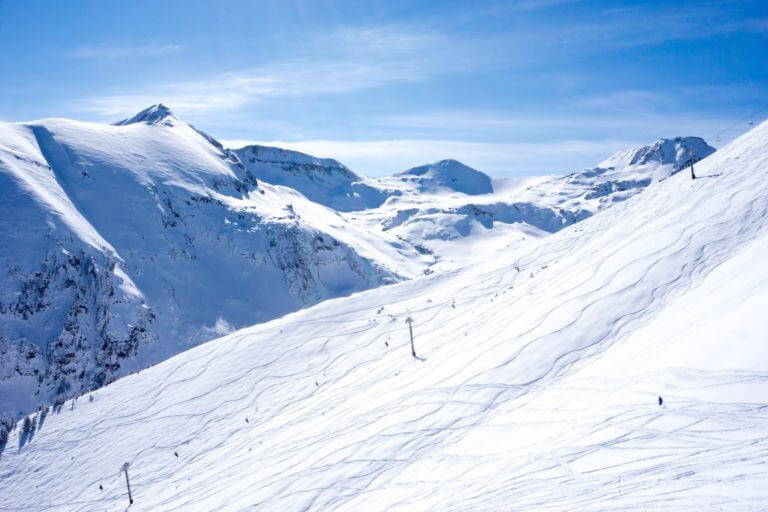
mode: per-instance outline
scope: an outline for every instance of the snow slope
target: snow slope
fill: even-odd
[[[0,510],[124,510],[128,504],[120,465],[129,462],[135,510],[653,510],[758,510],[765,506],[768,471],[768,361],[765,320],[754,313],[768,306],[768,267],[762,263],[768,244],[768,124],[761,125],[700,163],[698,181],[679,173],[614,206],[610,215],[597,215],[520,249],[492,254],[473,267],[401,283],[326,302],[193,348],[159,365],[123,379],[35,421],[36,429],[15,428],[0,459]],[[418,360],[410,356],[406,318],[412,317]]]
[[[318,158],[298,152],[263,146],[248,146],[234,150],[249,171],[263,181],[293,188],[309,199],[342,212],[346,219],[398,248],[404,245],[415,248],[429,265],[428,272],[445,271],[471,264],[476,254],[492,252],[499,249],[520,247],[537,240],[640,192],[651,183],[665,179],[679,171],[694,156],[701,160],[716,151],[699,137],[678,137],[673,139],[661,139],[650,144],[620,151],[593,168],[563,176],[558,175],[512,180],[496,180],[455,160],[444,160],[416,167],[382,178],[371,178],[356,174],[335,160]]]
[[[640,192],[649,185],[675,174],[694,155],[701,159],[716,151],[698,137],[679,137],[674,139],[661,139],[651,144],[619,152],[594,168],[566,175],[536,177],[524,179],[491,181],[486,175],[454,161],[445,161],[409,170],[391,177],[377,180],[382,188],[395,187],[402,176],[410,187],[377,208],[345,214],[349,220],[383,237],[389,236],[407,242],[432,259],[431,271],[445,271],[472,264],[477,254],[488,254],[502,248],[520,247],[544,237]]]
[[[0,414],[28,412],[58,396],[72,396],[242,326],[274,318],[330,298],[412,277],[421,271],[418,252],[404,244],[397,247],[373,237],[344,220],[337,212],[311,202],[291,189],[258,182],[236,157],[213,139],[176,118],[166,107],[158,104],[115,126],[56,119],[19,124],[0,123],[0,234],[5,242],[0,248]]]

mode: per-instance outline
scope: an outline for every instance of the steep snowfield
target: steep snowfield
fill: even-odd
[[[347,222],[336,212],[312,202],[291,189],[258,182],[234,155],[209,137],[174,117],[166,107],[158,104],[115,126],[56,119],[20,124],[0,123],[0,234],[5,242],[0,247],[0,414],[30,411],[57,396],[72,396],[232,330],[280,316],[326,299],[410,278],[421,271],[418,252],[402,244],[396,248]]]
[[[763,261],[768,242],[768,124],[763,124],[700,163],[696,182],[681,172],[600,214],[515,251],[501,250],[471,267],[333,300],[193,348],[159,365],[120,380],[35,421],[36,430],[15,428],[0,459],[0,510],[124,510],[128,505],[121,465],[129,461],[135,510],[617,510],[760,510],[768,498],[768,354],[765,349],[768,268]],[[417,359],[411,358],[406,317],[412,317]]]

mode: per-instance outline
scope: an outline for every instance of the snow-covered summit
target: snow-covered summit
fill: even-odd
[[[465,165],[457,160],[446,159],[436,162],[411,168],[394,175],[394,178],[416,185],[419,192],[434,192],[444,189],[471,195],[486,194],[494,192],[490,177],[483,173]]]
[[[378,206],[384,202],[389,194],[374,182],[355,173],[338,161],[328,158],[319,158],[296,151],[257,145],[250,145],[232,151],[239,157],[243,165],[259,179],[275,185],[287,186],[300,192],[310,200],[341,211],[359,210]]]
[[[113,124],[116,126],[122,126],[137,123],[160,124],[170,125],[179,120],[168,107],[160,103],[146,108],[130,118],[119,121]]]
[[[562,176],[553,176],[542,180],[526,189],[527,195],[546,196],[557,201],[562,206],[583,208],[595,212],[617,202],[623,201],[640,192],[653,183],[667,179],[691,162],[692,157],[700,161],[716,151],[700,137],[677,137],[672,139],[660,139],[650,144],[626,149],[616,153],[592,168]]]
[[[650,144],[619,151],[597,165],[598,168],[611,168],[619,170],[632,166],[639,166],[651,164],[662,165],[671,165],[677,167],[688,163],[694,155],[698,159],[702,159],[715,152],[715,148],[706,143],[701,137],[676,137],[672,139],[660,139]]]

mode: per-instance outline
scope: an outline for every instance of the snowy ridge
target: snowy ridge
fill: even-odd
[[[130,118],[114,123],[115,126],[123,126],[136,123],[159,124],[171,125],[178,120],[167,106],[160,104],[156,104],[145,109]]]
[[[475,254],[526,245],[592,215],[605,208],[639,193],[652,183],[672,176],[694,156],[701,159],[715,151],[698,137],[678,137],[674,139],[661,139],[651,144],[618,152],[596,167],[564,176],[539,177],[522,180],[496,180],[495,184],[488,176],[455,160],[446,160],[412,168],[389,177],[369,178],[354,173],[335,160],[317,158],[297,152],[261,146],[248,146],[235,151],[248,170],[261,180],[293,188],[311,200],[343,212],[348,221],[397,247],[402,244],[415,248],[429,266],[428,272],[451,270],[472,263]]]
[[[619,151],[596,166],[600,168],[624,169],[631,166],[641,166],[651,164],[677,166],[690,160],[692,156],[702,159],[712,154],[715,150],[699,137],[677,137],[673,139],[660,139],[649,145]]]
[[[253,145],[234,150],[247,169],[260,179],[272,184],[290,187],[300,192],[310,200],[340,211],[359,210],[379,206],[385,201],[389,193],[354,173],[338,161],[331,159],[321,159],[295,151],[263,146]]]
[[[645,192],[611,206],[611,215],[596,215],[531,245],[490,255],[476,266],[333,300],[199,346],[145,371],[120,380],[35,422],[36,429],[16,427],[0,460],[0,495],[6,510],[90,510],[123,508],[128,504],[119,465],[129,461],[136,510],[354,510],[494,510],[498,509],[599,510],[757,510],[766,503],[768,412],[764,404],[768,383],[764,350],[765,320],[751,313],[768,305],[768,270],[760,263],[768,242],[768,124],[763,124],[702,161],[695,182],[682,173],[649,186]],[[417,360],[410,355],[406,317],[413,317]],[[732,321],[741,321],[739,331],[726,340],[719,338]]]
[[[674,139],[662,139],[651,144],[617,153],[596,167],[564,176],[549,176],[515,180],[496,180],[495,184],[485,175],[454,161],[445,161],[412,169],[378,181],[391,187],[401,175],[408,177],[405,181],[413,189],[389,200],[378,208],[347,214],[350,220],[383,236],[387,233],[407,242],[432,258],[430,271],[448,270],[472,264],[477,253],[488,253],[499,249],[519,247],[533,242],[639,193],[651,184],[673,175],[695,155],[702,159],[715,151],[698,137],[679,137]]]
[[[159,104],[116,126],[56,119],[20,124],[0,123],[0,181],[3,212],[0,230],[7,242],[0,250],[0,415],[25,413],[53,400],[74,396],[236,328],[267,320],[330,298],[397,281],[417,274],[421,267],[414,249],[402,245],[397,248],[354,227],[333,211],[309,201],[293,190],[260,183],[238,158],[209,137],[174,117],[167,108]]]

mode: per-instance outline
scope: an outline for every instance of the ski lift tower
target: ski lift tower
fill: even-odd
[[[129,500],[129,504],[133,504],[133,500],[130,485],[128,472],[129,464],[130,463],[126,462],[121,466],[121,471],[124,472],[125,476],[128,494]]]
[[[417,356],[415,352],[415,351],[412,326],[413,319],[409,316],[405,321],[408,325],[409,326],[410,342],[412,351],[412,355],[415,359]]]
[[[691,179],[695,181],[696,177],[694,168],[694,164],[697,160],[695,153],[692,153],[690,160],[690,163]]]

